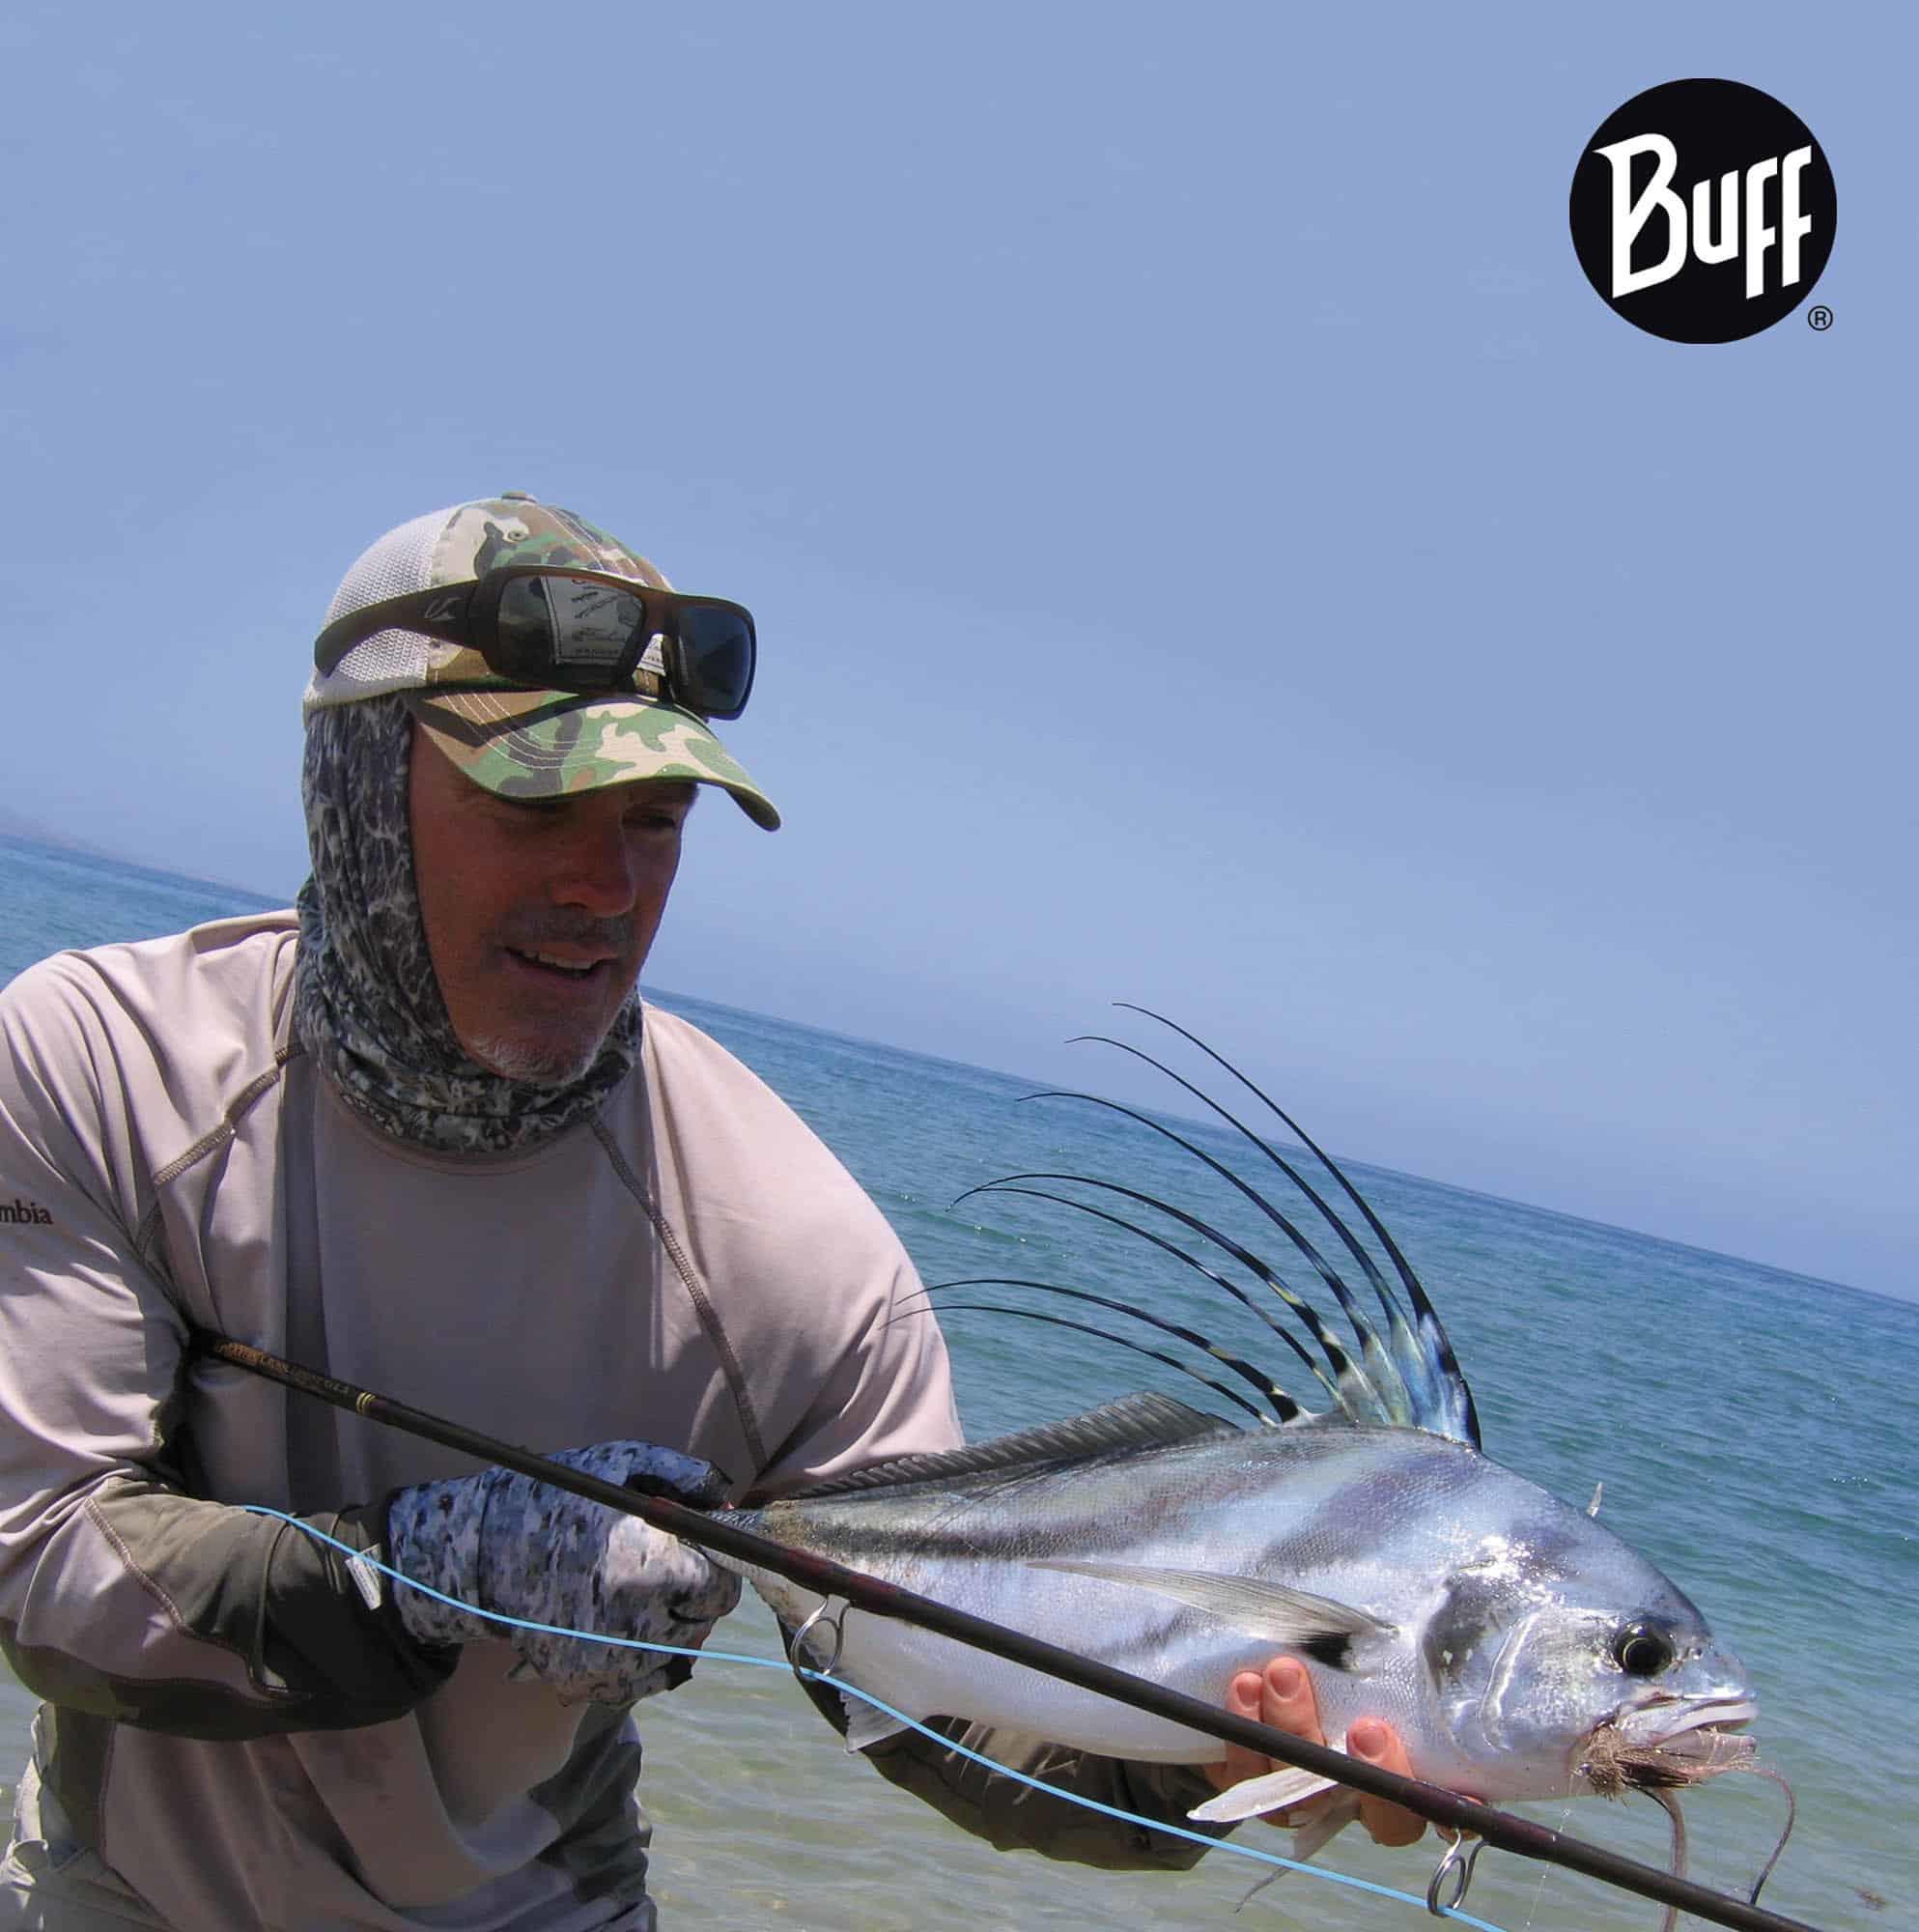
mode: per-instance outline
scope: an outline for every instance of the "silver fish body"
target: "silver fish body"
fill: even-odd
[[[962,1453],[990,1466],[853,1490],[779,1500],[736,1518],[760,1533],[1222,1705],[1233,1675],[1290,1649],[1307,1662],[1330,1743],[1362,1716],[1387,1719],[1400,1730],[1416,1776],[1493,1801],[1559,1796],[1579,1786],[1581,1748],[1602,1723],[1646,1746],[1754,1715],[1747,1678],[1682,1593],[1605,1527],[1461,1442],[1416,1428],[1297,1426],[1244,1431],[1156,1397],[1104,1410],[1129,1441],[1077,1456],[1017,1449],[995,1467],[994,1444]],[[844,1610],[835,1674],[911,1717],[958,1716],[1127,1759],[1206,1762],[1222,1754],[1216,1740],[895,1620]],[[789,1628],[819,1607],[819,1598],[765,1572],[746,1574]],[[855,1740],[884,1733],[862,1719]]]
[[[1120,1183],[1078,1175],[1020,1174],[973,1191],[1028,1195],[1094,1215],[1195,1270],[1258,1319],[1304,1363],[1324,1402],[1312,1410],[1265,1372],[1157,1311],[1080,1288],[1025,1279],[999,1283],[1120,1313],[1212,1357],[1259,1399],[1113,1329],[1019,1306],[1000,1312],[1067,1326],[1182,1368],[1259,1421],[1249,1429],[1159,1395],[1130,1397],[1088,1414],[940,1456],[910,1457],[736,1514],[762,1534],[1222,1706],[1234,1675],[1292,1651],[1311,1672],[1325,1735],[1337,1747],[1359,1717],[1384,1719],[1399,1730],[1416,1776],[1496,1803],[1703,1776],[1751,1761],[1728,1734],[1757,1715],[1748,1680],[1685,1594],[1606,1527],[1483,1455],[1475,1402],[1425,1291],[1388,1230],[1338,1165],[1278,1106],[1197,1037],[1165,1021],[1293,1132],[1321,1170],[1261,1137],[1193,1082],[1129,1045],[1227,1122],[1307,1204],[1284,1212],[1224,1160],[1160,1120],[1090,1094],[1058,1095],[1110,1108],[1180,1147],[1276,1226],[1339,1305],[1347,1343],[1298,1290],[1242,1241],[1191,1212]],[[893,1619],[839,1608],[836,1637],[806,1654],[911,1719],[946,1715],[1127,1760],[1210,1762],[1223,1754],[1211,1738]],[[1195,1814],[1224,1820],[1288,1805],[1325,1783],[1289,1771],[1246,1781]],[[821,1608],[820,1599],[768,1573],[745,1572],[790,1630]],[[1299,1220],[1329,1232],[1371,1293],[1352,1290]],[[848,1698],[853,1748],[899,1727]],[[1372,1236],[1365,1241],[1327,1197],[1341,1191]],[[1311,1829],[1315,1843],[1339,1826],[1330,1811]],[[1207,1245],[1205,1261],[1178,1245],[1190,1234]]]

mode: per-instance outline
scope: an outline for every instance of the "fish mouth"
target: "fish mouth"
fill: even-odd
[[[1623,1740],[1634,1746],[1672,1749],[1678,1740],[1695,1737],[1695,1749],[1705,1747],[1694,1735],[1702,1732],[1729,1733],[1758,1718],[1758,1705],[1744,1695],[1714,1698],[1656,1701],[1619,1714],[1613,1722]]]

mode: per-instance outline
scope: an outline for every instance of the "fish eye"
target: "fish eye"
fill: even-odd
[[[1643,1622],[1635,1622],[1623,1627],[1614,1636],[1611,1655],[1619,1667],[1629,1676],[1644,1678],[1655,1676],[1674,1662],[1676,1651],[1670,1639],[1656,1629]]]

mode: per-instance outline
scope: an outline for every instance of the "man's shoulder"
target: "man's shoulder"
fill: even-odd
[[[784,1110],[784,1104],[749,1066],[691,1020],[648,1000],[644,1005],[643,1049],[654,1082],[670,1092],[709,1088],[728,1091],[735,1098],[762,1102]]]
[[[10,1030],[22,1029],[52,1048],[60,1038],[104,1032],[110,1040],[140,1043],[159,1058],[177,1052],[217,1057],[223,1047],[270,1046],[279,1033],[291,988],[296,916],[288,910],[220,920],[167,936],[59,952],[26,969],[0,991],[0,1016]]]
[[[857,1181],[805,1120],[751,1068],[696,1026],[649,1003],[645,1012],[646,1105],[650,1112],[651,1156],[688,1212],[696,1199],[708,1211],[724,1203],[738,1231],[757,1230],[771,1240],[792,1244],[801,1236],[861,1249],[880,1238],[889,1251],[896,1238]]]
[[[663,1122],[674,1122],[697,1135],[701,1156],[720,1162],[738,1156],[758,1163],[776,1151],[781,1159],[836,1168],[838,1164],[804,1120],[757,1071],[691,1021],[647,1002],[643,1036],[648,1099],[657,1132]]]

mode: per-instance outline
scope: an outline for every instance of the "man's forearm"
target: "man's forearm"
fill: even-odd
[[[446,1679],[456,1654],[431,1650],[409,1639],[392,1612],[388,1587],[371,1604],[345,1568],[345,1556],[294,1525],[130,1478],[109,1478],[65,1514],[59,1525],[13,1561],[0,1639],[20,1681],[51,1702],[142,1727],[218,1740],[295,1730],[352,1728],[398,1718]],[[315,1518],[316,1526],[357,1549],[377,1543],[383,1511],[375,1507]]]

